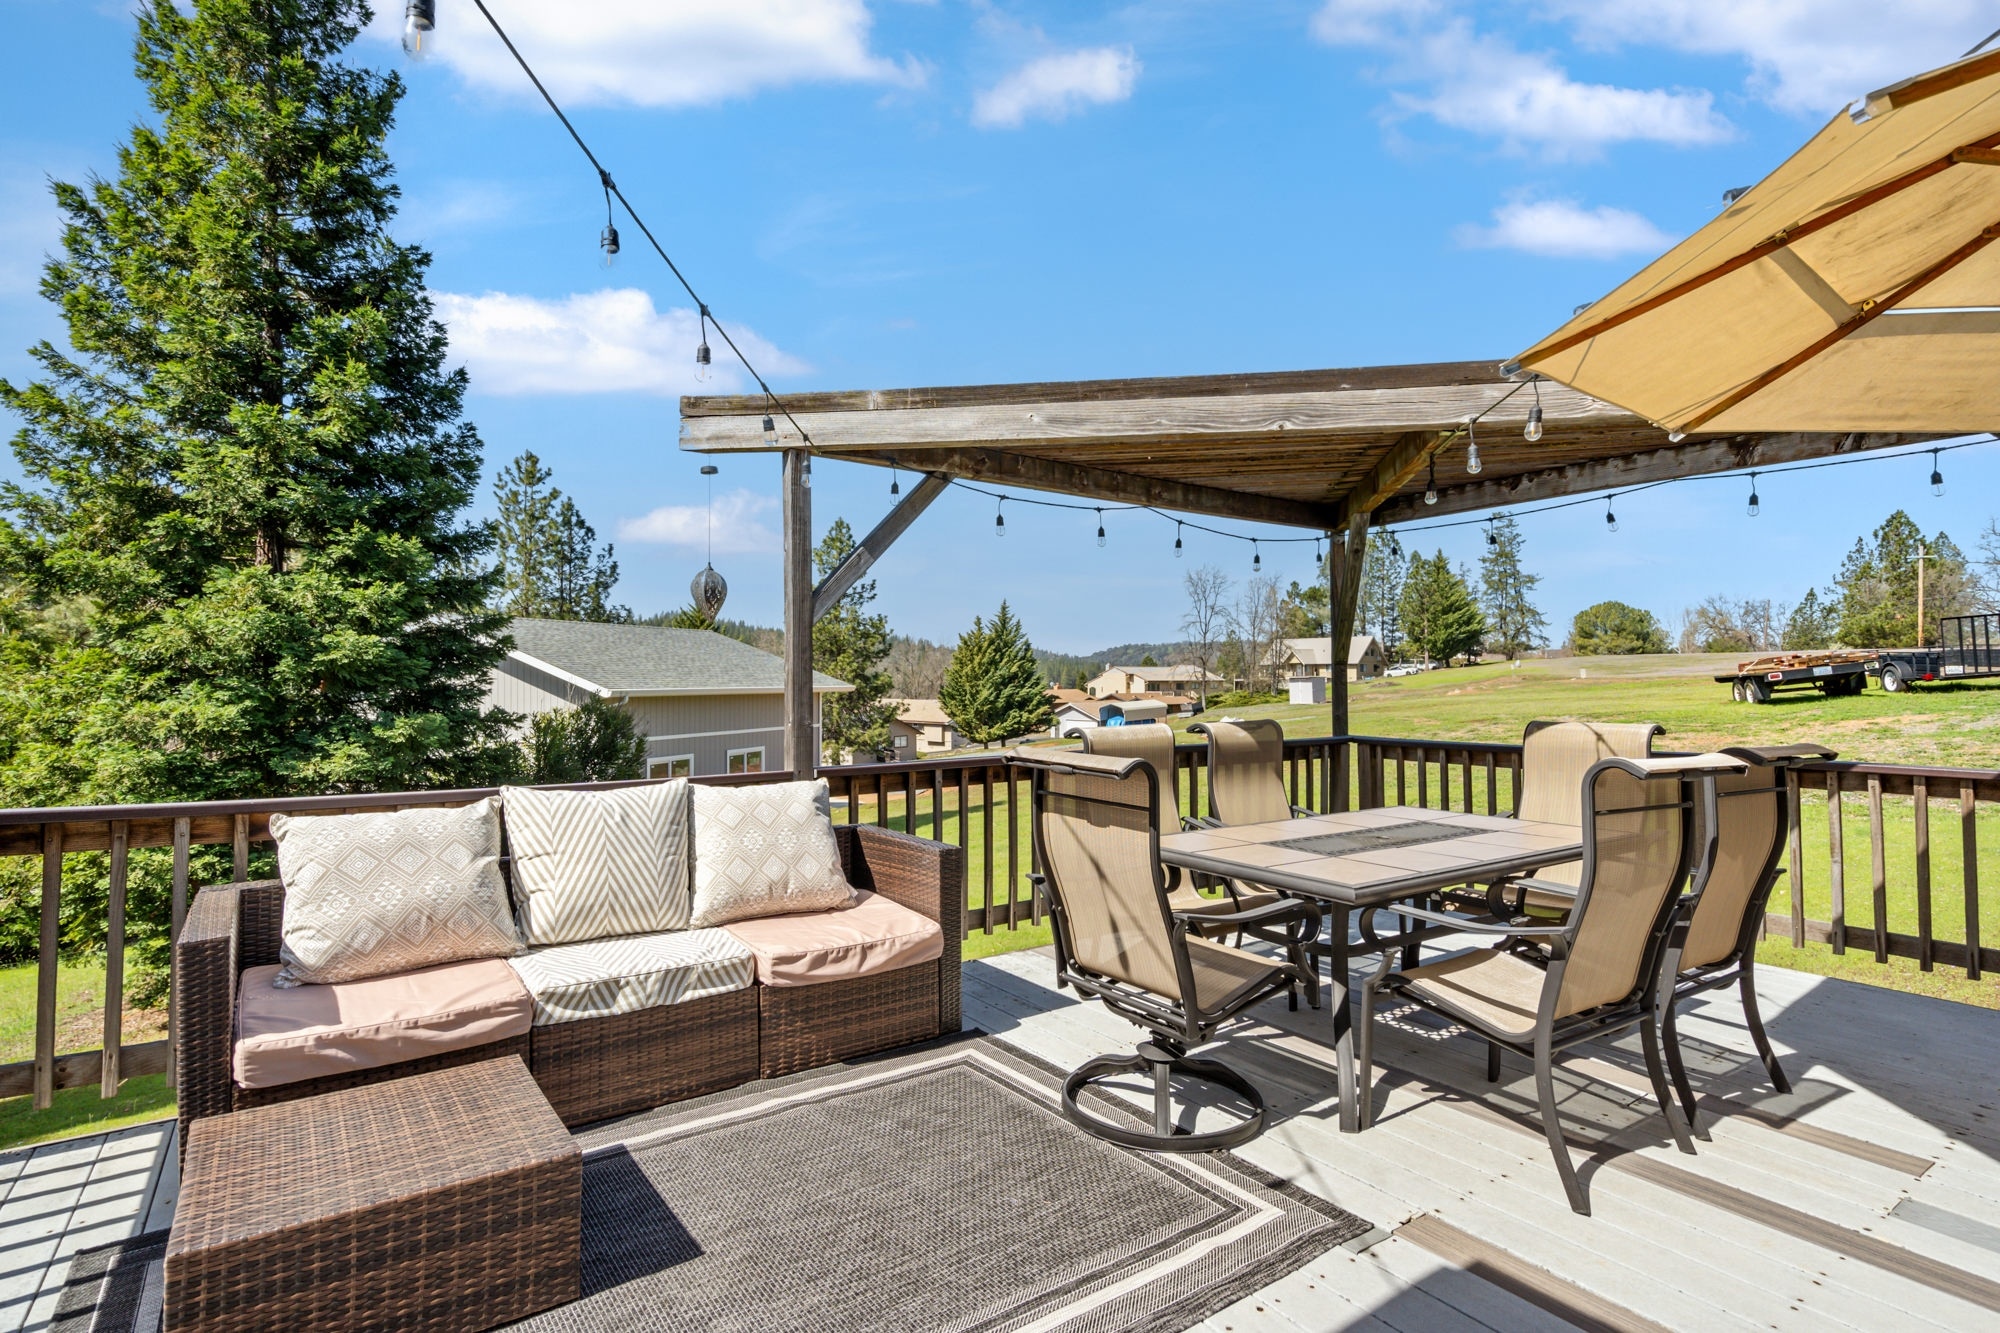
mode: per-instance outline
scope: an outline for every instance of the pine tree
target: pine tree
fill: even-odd
[[[1329,555],[1321,559],[1314,582],[1304,586],[1293,580],[1283,594],[1279,610],[1279,635],[1286,638],[1308,638],[1325,637],[1331,632]]]
[[[893,676],[881,667],[893,641],[885,616],[865,610],[877,597],[874,580],[859,580],[812,628],[813,667],[853,686],[851,693],[826,695],[822,708],[822,746],[832,754],[879,757],[889,750],[889,728],[898,712],[897,705],[883,702],[894,690]],[[818,576],[823,580],[839,567],[857,544],[846,520],[837,517],[813,553]]]
[[[1836,582],[1840,595],[1836,639],[1843,645],[1856,648],[1912,647],[1931,641],[1937,618],[1969,610],[1976,597],[1964,555],[1943,531],[1926,540],[1915,522],[1903,510],[1896,510],[1868,538],[1858,539],[1844,562]],[[1919,551],[1924,552],[1924,625],[1918,624]]]
[[[1357,632],[1374,634],[1382,644],[1386,656],[1392,661],[1401,659],[1405,636],[1401,626],[1399,606],[1407,568],[1399,539],[1392,532],[1368,543],[1364,553],[1362,579],[1357,602]]]
[[[1502,515],[1488,524],[1488,544],[1480,563],[1481,602],[1488,627],[1487,643],[1510,660],[1547,644],[1546,621],[1530,598],[1541,577],[1526,572],[1521,566],[1522,535],[1512,517]]]
[[[338,62],[368,12],[360,0],[195,0],[149,5],[139,14],[135,61],[157,119],[133,127],[115,179],[53,187],[67,227],[41,286],[64,313],[72,355],[45,342],[31,350],[44,378],[28,387],[0,382],[0,400],[25,422],[13,445],[26,481],[1,493],[0,557],[39,607],[84,600],[85,633],[55,650],[25,680],[27,726],[0,774],[8,804],[168,800],[471,784],[508,773],[519,752],[504,740],[506,716],[482,710],[488,674],[503,656],[502,618],[488,610],[490,532],[460,519],[479,477],[480,438],[460,416],[466,376],[445,369],[446,338],[422,285],[430,257],[389,237],[397,197],[384,147],[403,88],[398,78]]]
[[[1828,648],[1834,643],[1835,627],[1834,609],[1821,600],[1816,590],[1808,589],[1797,605],[1792,608],[1786,619],[1780,646],[1788,652]]]
[[[630,610],[610,603],[608,598],[620,575],[613,546],[596,549],[596,535],[572,500],[552,485],[553,475],[532,451],[526,451],[500,472],[493,486],[498,515],[495,530],[501,565],[502,608],[514,616],[568,620],[630,622]]]
[[[1045,730],[1054,720],[1049,693],[1022,627],[1004,600],[990,624],[977,616],[971,628],[960,637],[940,689],[940,705],[962,735],[983,746]]]
[[[1440,549],[1432,559],[1413,554],[1399,601],[1399,618],[1410,643],[1429,660],[1449,662],[1454,656],[1474,656],[1487,630],[1486,622],[1464,578]]]

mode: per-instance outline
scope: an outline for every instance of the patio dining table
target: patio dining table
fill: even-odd
[[[1356,942],[1349,939],[1355,916],[1462,885],[1484,883],[1582,859],[1581,831],[1575,827],[1492,816],[1399,806],[1310,816],[1256,824],[1200,829],[1161,837],[1160,856],[1166,864],[1315,899],[1325,908],[1330,930],[1320,949],[1330,957],[1330,1008],[1339,1085],[1339,1121],[1342,1132],[1355,1132],[1360,1126],[1349,975],[1350,958],[1398,949],[1413,950],[1422,938],[1443,932],[1439,927],[1412,929]]]

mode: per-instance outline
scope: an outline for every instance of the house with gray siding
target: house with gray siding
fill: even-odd
[[[486,705],[526,716],[577,706],[593,696],[610,700],[629,711],[646,743],[649,776],[672,777],[777,769],[783,766],[783,664],[780,658],[720,633],[639,625],[516,619],[508,627],[515,646],[492,675]],[[815,735],[825,694],[851,691],[851,685],[815,672]]]

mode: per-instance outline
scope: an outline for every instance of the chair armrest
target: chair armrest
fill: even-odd
[[[175,944],[172,975],[176,1049],[176,1090],[182,1130],[194,1119],[228,1113],[233,1107],[233,1046],[239,970],[239,893],[248,886],[232,884],[199,889]]]
[[[1198,910],[1178,911],[1173,914],[1176,920],[1207,925],[1248,926],[1289,921],[1316,921],[1322,916],[1317,904],[1298,898],[1287,898],[1241,911],[1233,910],[1226,904],[1219,904],[1216,910]]]
[[[1560,936],[1567,932],[1568,926],[1551,926],[1541,927],[1479,922],[1447,913],[1418,908],[1398,903],[1383,906],[1379,909],[1428,921],[1467,933],[1511,937]]]
[[[1509,890],[1521,889],[1544,893],[1573,900],[1577,894],[1578,886],[1557,881],[1545,880],[1533,877],[1524,876],[1508,878],[1498,882],[1498,886]]]

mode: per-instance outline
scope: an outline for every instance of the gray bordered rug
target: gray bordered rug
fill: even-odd
[[[763,1082],[585,1130],[583,1299],[513,1327],[538,1333],[766,1333],[770,1330],[1045,1330],[1049,1333],[1164,1333],[1184,1329],[1369,1229],[1371,1225],[1228,1154],[1136,1154],[1084,1134],[1060,1115],[1060,1071],[996,1040],[972,1034],[889,1056]],[[103,1322],[111,1304],[157,1315],[138,1254],[107,1262],[100,1251],[78,1260],[55,1325],[59,1333],[136,1328]]]

